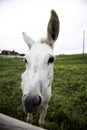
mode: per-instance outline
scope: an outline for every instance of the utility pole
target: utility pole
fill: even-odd
[[[85,30],[83,30],[83,54],[84,56],[84,52],[85,42]]]

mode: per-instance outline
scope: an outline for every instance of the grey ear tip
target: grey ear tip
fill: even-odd
[[[56,11],[52,9],[51,12],[51,17],[55,16],[58,17]]]
[[[51,12],[51,14],[56,13],[55,10],[52,9]]]

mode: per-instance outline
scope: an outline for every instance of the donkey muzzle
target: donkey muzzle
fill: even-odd
[[[36,95],[37,96],[33,96],[31,94],[23,96],[23,103],[25,111],[25,112],[32,113],[36,112],[40,106],[42,101],[42,98],[40,96]]]

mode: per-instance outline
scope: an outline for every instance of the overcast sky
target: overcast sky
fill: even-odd
[[[82,53],[83,43],[83,30],[85,30],[85,53],[87,53],[87,0],[0,0],[0,48],[1,50],[5,49],[10,50],[14,50],[20,53],[26,53],[28,52],[28,48],[26,44],[23,40],[22,35],[21,33],[24,32],[29,33],[27,34],[33,38],[33,39],[37,41],[38,40],[42,37],[46,36],[47,30],[47,25],[50,17],[50,13],[51,9],[54,9],[57,13],[59,17],[60,21],[60,31],[59,36],[55,44],[54,53],[57,54],[73,54]]]

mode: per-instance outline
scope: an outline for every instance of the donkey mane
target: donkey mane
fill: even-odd
[[[43,37],[38,41],[43,44],[43,43],[47,43],[47,39],[44,37]]]

